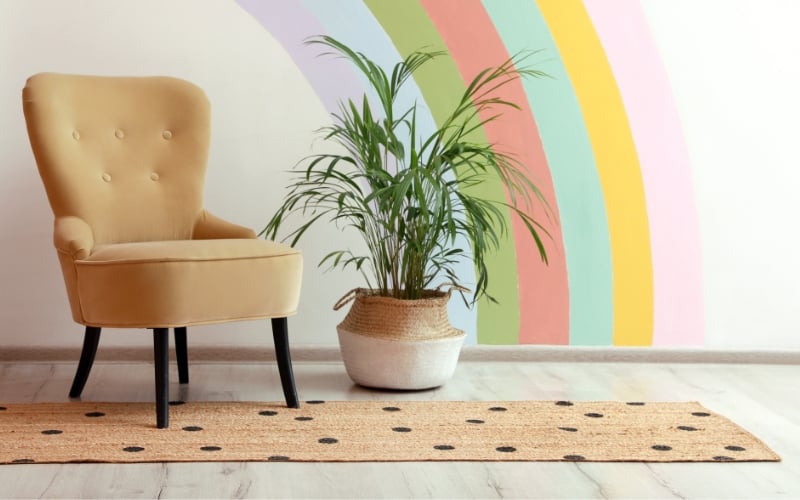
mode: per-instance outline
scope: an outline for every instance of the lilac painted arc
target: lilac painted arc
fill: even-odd
[[[534,241],[519,216],[512,216],[512,229],[516,247],[520,309],[520,324],[519,343],[524,344],[569,344],[569,297],[563,241],[552,180],[535,121],[527,102],[527,97],[521,83],[518,79],[493,92],[500,99],[520,105],[520,110],[498,108],[479,111],[481,118],[487,120],[499,112],[504,113],[500,119],[487,122],[484,127],[488,141],[499,149],[513,154],[536,182],[553,213],[549,219],[541,206],[533,206],[529,214],[540,220],[552,237],[547,242],[549,265],[545,266],[540,260]],[[510,57],[480,0],[422,0],[422,4],[447,45],[467,85],[476,74],[490,67],[496,67]]]
[[[325,34],[322,26],[317,20],[299,1],[284,1],[268,2],[260,0],[237,0],[238,4],[250,14],[272,35],[278,40],[307,79],[325,107],[330,112],[338,111],[338,100],[359,97],[364,94],[364,88],[353,71],[333,58],[317,58],[318,51],[304,45],[304,40],[315,35]]]
[[[502,241],[499,250],[486,261],[490,278],[489,282],[490,292],[499,300],[499,306],[484,299],[479,302],[478,313],[478,341],[482,344],[517,344],[519,332],[519,301],[515,250],[513,242],[507,239]],[[365,0],[367,6],[392,39],[399,52],[405,56],[413,51],[424,47],[431,50],[440,50],[446,48],[439,34],[421,5],[416,1],[399,1]],[[416,79],[436,120],[440,121],[453,109],[466,87],[453,60],[441,58],[435,63],[422,68],[417,74]],[[494,200],[505,200],[505,194],[498,182],[488,182],[470,188],[473,192]],[[471,134],[470,140],[486,142],[486,135],[480,128]],[[510,215],[506,212],[504,216],[510,228]]]
[[[533,62],[552,77],[547,79],[527,79],[522,82],[531,108],[536,120],[553,180],[564,240],[569,288],[569,344],[574,345],[608,346],[612,344],[613,311],[610,243],[604,198],[591,145],[577,98],[548,27],[534,2],[509,2],[505,0],[484,0],[483,4],[508,51],[513,54],[522,51],[541,50],[534,57]]]
[[[391,68],[402,59],[386,33],[366,6],[362,3],[349,0],[304,0],[304,4],[310,13],[315,16],[325,32],[357,50],[362,51],[384,68]],[[429,136],[437,127],[421,91],[414,80],[409,80],[406,85],[405,92],[398,97],[397,103],[398,109],[408,109],[416,103],[419,111],[417,118],[417,130],[420,136]],[[448,311],[452,325],[468,334],[465,343],[470,344],[477,344],[477,312],[475,308],[469,309],[460,298],[455,297],[448,303]],[[475,282],[475,270],[468,259],[454,266],[455,271],[467,286]],[[463,237],[456,242],[460,247],[470,250],[469,242]]]
[[[605,0],[583,0],[604,49],[621,94],[640,161],[650,228],[650,237],[653,261],[654,297],[654,345],[703,345],[703,305],[699,227],[692,188],[689,159],[667,75],[648,27],[642,8],[637,0],[615,0],[613,7]]]
[[[601,184],[605,197],[611,246],[613,277],[614,322],[613,339],[615,345],[642,346],[652,345],[653,323],[653,282],[648,217],[640,166],[627,117],[618,88],[607,59],[587,12],[580,0],[537,0],[537,4],[551,31],[581,107],[594,152]]]

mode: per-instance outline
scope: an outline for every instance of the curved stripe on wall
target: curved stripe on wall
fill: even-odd
[[[654,345],[701,345],[703,332],[703,309],[699,228],[694,203],[688,155],[668,79],[639,2],[635,0],[616,0],[612,10],[604,0],[584,0],[585,6],[606,53],[621,94],[640,161],[647,205],[653,263],[654,295]]]
[[[538,68],[548,73],[552,78],[523,81],[529,104],[535,116],[553,180],[563,235],[568,275],[569,301],[569,343],[575,345],[610,345],[612,341],[612,278],[609,236],[603,195],[590,143],[579,104],[548,28],[534,2],[515,2],[512,10],[506,0],[485,0],[484,5],[509,52],[516,53],[534,48],[542,51],[534,58]],[[528,283],[534,288],[537,283]]]
[[[516,250],[520,311],[519,343],[569,344],[569,299],[567,285],[566,265],[557,207],[552,181],[536,124],[527,102],[527,97],[520,81],[514,81],[496,92],[497,98],[520,104],[521,110],[505,110],[502,119],[487,123],[484,128],[488,141],[503,151],[512,151],[538,185],[553,212],[554,218],[547,220],[540,210],[530,213],[542,222],[552,237],[547,243],[549,266],[542,265],[533,239],[519,217],[512,217],[512,228]],[[480,0],[423,0],[422,4],[445,42],[457,65],[466,84],[487,67],[495,66],[510,58]],[[488,119],[499,110],[492,109],[481,112],[481,118]]]
[[[352,70],[348,70],[331,58],[317,58],[315,52],[308,49],[303,42],[308,37],[325,33],[322,26],[300,2],[291,1],[281,2],[264,2],[260,0],[237,0],[238,4],[257,20],[268,32],[278,40],[307,79],[325,107],[331,112],[337,111],[339,99],[358,98],[363,94],[363,87]],[[330,76],[336,74],[336,79]]]
[[[613,276],[613,339],[615,345],[634,346],[651,345],[653,328],[653,281],[648,222],[640,167],[623,104],[608,62],[583,4],[578,0],[539,0],[538,4],[554,38],[580,104],[594,152],[601,183],[605,197],[611,245]]]
[[[520,307],[517,283],[516,257],[513,244],[504,244],[486,263],[490,276],[490,291],[500,304],[493,304],[485,300],[479,301],[478,316],[478,341],[483,344],[518,344]],[[365,0],[367,5],[392,39],[395,45],[404,57],[414,50],[424,47],[433,50],[447,49],[441,37],[419,2],[387,2],[379,0]],[[423,67],[417,74],[416,79],[435,118],[439,121],[457,105],[457,100],[466,88],[455,64],[448,59],[442,58],[436,64]],[[505,195],[499,182],[489,182],[470,188],[474,193],[490,199],[505,200]],[[469,139],[478,142],[486,142],[487,138],[483,130],[476,130]],[[511,217],[507,215],[509,225]],[[413,26],[413,30],[407,28]]]
[[[539,265],[531,239],[512,218],[514,235],[490,261],[490,289],[501,305],[480,301],[477,312],[466,309],[459,300],[451,301],[452,322],[481,344],[538,343],[584,345],[698,345],[703,341],[699,233],[693,199],[689,160],[666,74],[637,1],[567,0],[512,1],[508,0],[363,0],[309,0],[286,2],[239,1],[287,50],[328,110],[335,110],[338,99],[362,95],[364,82],[341,61],[316,57],[316,52],[302,45],[303,38],[327,32],[389,66],[415,49],[448,49],[453,59],[442,58],[419,73],[405,100],[419,102],[426,113],[418,118],[425,132],[433,130],[478,70],[500,63],[510,53],[544,48],[537,67],[554,77],[548,80],[528,79],[508,90],[507,97],[524,106],[521,113],[508,112],[502,119],[475,133],[474,140],[500,144],[518,154],[559,214],[559,226],[551,229],[555,238],[548,246],[552,267]],[[480,194],[502,201],[506,196],[498,182],[482,186]],[[474,280],[474,270],[468,265],[458,273]]]
[[[327,33],[352,47],[368,49],[368,56],[385,68],[391,68],[402,58],[386,33],[366,6],[362,3],[349,0],[304,0],[304,5],[317,19]],[[397,106],[401,109],[408,109],[418,102],[417,129],[420,136],[427,137],[438,127],[425,103],[424,96],[414,80],[409,80],[406,85],[405,92],[398,97]],[[477,310],[466,306],[462,300],[457,298],[449,302],[448,310],[453,326],[464,331],[467,336],[465,341],[468,345],[477,343]],[[475,269],[467,259],[453,266],[456,273],[467,284],[475,282]],[[464,237],[458,237],[457,245],[467,250],[466,254],[471,255],[471,246]]]

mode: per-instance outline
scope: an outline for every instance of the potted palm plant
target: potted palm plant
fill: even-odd
[[[522,77],[540,77],[544,74],[523,64],[529,53],[513,57],[497,67],[484,70],[470,82],[457,105],[432,134],[418,138],[416,104],[400,110],[396,99],[416,70],[445,54],[437,51],[415,51],[387,72],[370,58],[329,36],[311,38],[305,43],[324,47],[326,53],[346,60],[365,76],[378,101],[374,109],[366,94],[360,101],[342,101],[331,125],[320,130],[324,140],[338,145],[338,152],[308,156],[294,168],[286,196],[261,233],[274,240],[285,224],[300,219],[284,238],[293,245],[319,220],[348,228],[363,239],[365,252],[355,252],[349,248],[332,250],[319,263],[334,268],[354,267],[363,275],[365,287],[353,290],[335,305],[335,310],[354,301],[346,317],[337,327],[343,359],[349,376],[360,385],[396,389],[421,389],[439,386],[453,375],[465,333],[450,326],[446,306],[454,289],[472,306],[482,296],[490,300],[486,256],[498,248],[508,228],[504,216],[509,210],[521,218],[534,240],[543,263],[548,262],[542,238],[548,233],[532,215],[535,201],[545,214],[550,212],[541,192],[512,154],[470,140],[470,134],[490,121],[501,118],[501,110],[519,106],[497,96],[497,90]],[[486,199],[475,195],[472,186],[498,179],[506,191],[509,201]],[[470,259],[475,268],[475,283],[464,284],[453,268],[460,259]],[[437,282],[447,282],[446,287],[434,288]]]

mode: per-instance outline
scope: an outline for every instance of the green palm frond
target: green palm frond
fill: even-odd
[[[502,117],[503,111],[520,109],[516,103],[498,97],[496,92],[519,78],[548,76],[525,63],[535,52],[517,54],[496,67],[482,70],[467,86],[454,109],[428,137],[417,138],[416,106],[398,110],[397,96],[418,69],[446,54],[440,51],[414,51],[387,72],[365,55],[330,37],[322,36],[306,40],[308,45],[324,47],[323,55],[332,55],[348,61],[365,77],[378,100],[379,112],[375,112],[365,93],[358,104],[354,100],[341,101],[332,125],[320,129],[321,138],[339,145],[344,153],[312,155],[299,163],[282,203],[260,234],[274,240],[286,222],[298,214],[303,222],[283,237],[293,245],[319,220],[356,230],[366,244],[366,253],[358,256],[349,249],[331,250],[319,264],[331,268],[354,268],[362,274],[366,284],[383,295],[407,299],[421,298],[423,290],[432,286],[435,279],[444,278],[461,286],[454,266],[466,257],[472,260],[476,274],[471,304],[484,296],[491,300],[486,258],[500,247],[510,230],[503,214],[516,213],[533,239],[542,262],[547,263],[545,239],[550,237],[543,225],[531,215],[536,207],[548,219],[552,213],[543,194],[514,155],[490,145],[469,141],[471,133]],[[468,187],[498,179],[508,195],[508,202],[479,198]],[[469,249],[457,247],[460,236],[471,243]]]

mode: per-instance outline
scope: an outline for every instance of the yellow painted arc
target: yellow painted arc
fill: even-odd
[[[582,112],[592,147],[605,200],[610,235],[613,282],[613,344],[623,346],[648,346],[652,344],[654,317],[653,275],[648,221],[642,176],[633,138],[621,96],[604,51],[581,0],[536,0],[541,12],[550,30],[570,79]]]

